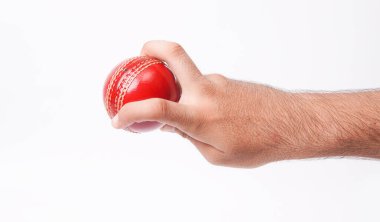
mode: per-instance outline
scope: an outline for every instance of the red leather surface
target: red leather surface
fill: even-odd
[[[114,68],[108,76],[105,83],[103,91],[104,103],[109,116],[113,118],[124,104],[129,102],[138,101],[151,98],[161,98],[177,102],[180,97],[180,89],[172,73],[161,60],[150,57],[135,57],[124,61]],[[144,122],[140,123],[135,123],[128,128],[131,130],[137,132],[146,132],[157,128],[161,126],[161,123],[151,122]]]

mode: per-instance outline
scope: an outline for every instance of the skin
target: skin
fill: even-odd
[[[380,91],[368,91],[349,93],[342,92],[332,93],[295,93],[283,91],[264,85],[233,80],[218,74],[203,75],[180,45],[176,43],[163,41],[150,41],[144,45],[141,54],[155,57],[166,62],[177,78],[182,88],[182,95],[179,103],[158,99],[151,99],[125,104],[112,121],[112,125],[118,129],[124,129],[133,123],[150,120],[165,123],[161,130],[179,134],[190,141],[211,164],[234,167],[257,167],[274,161],[311,158],[343,156],[357,157],[380,158]]]

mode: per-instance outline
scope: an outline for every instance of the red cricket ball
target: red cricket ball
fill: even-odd
[[[143,100],[151,98],[160,98],[172,101],[178,102],[180,97],[180,88],[174,76],[164,62],[155,58],[144,56],[140,56],[125,60],[115,67],[108,76],[104,85],[103,94],[104,103],[109,116],[113,118],[126,103]],[[153,130],[160,127],[162,124],[157,122],[149,121],[144,122],[134,123],[128,127],[129,130],[135,132],[145,132]]]

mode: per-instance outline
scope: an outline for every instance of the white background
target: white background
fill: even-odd
[[[102,101],[102,87],[107,74],[121,60],[138,54],[144,42],[153,39],[166,39],[181,43],[204,73],[217,72],[233,78],[263,83],[290,90],[333,90],[375,88],[380,86],[380,0],[327,0],[197,1],[73,1],[32,1],[0,0],[0,221],[9,222],[18,221],[92,221],[277,221],[380,221],[380,163],[376,161],[339,159],[290,161],[270,164],[257,169],[246,170],[218,167],[208,164],[190,143],[178,136],[159,132],[137,135],[115,130],[111,126]]]

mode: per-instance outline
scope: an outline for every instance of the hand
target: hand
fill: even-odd
[[[175,43],[163,41],[151,41],[144,45],[141,54],[158,58],[166,62],[177,78],[182,88],[182,95],[179,103],[169,101],[161,99],[150,99],[126,104],[115,117],[112,122],[115,128],[125,128],[135,122],[148,121],[158,121],[164,123],[162,130],[179,134],[193,143],[208,161],[216,165],[239,167],[256,167],[274,161],[280,160],[339,155],[340,132],[342,124],[330,113],[334,104],[328,104],[318,95],[286,92],[262,85],[231,80],[219,74],[203,75],[201,73],[182,47]]]
[[[141,54],[156,57],[166,62],[177,78],[182,88],[182,95],[180,101],[176,103],[161,99],[150,99],[126,104],[113,121],[113,125],[117,128],[125,128],[132,123],[148,120],[157,121],[167,124],[162,127],[162,130],[177,133],[192,142],[209,162],[219,165],[240,166],[257,166],[277,159],[274,154],[276,149],[275,144],[277,139],[275,133],[267,134],[265,128],[275,128],[279,125],[271,118],[271,113],[276,112],[278,107],[285,103],[287,98],[286,93],[260,85],[251,84],[230,80],[218,74],[202,75],[196,66],[181,46],[175,43],[160,41],[152,41],[145,44]]]

